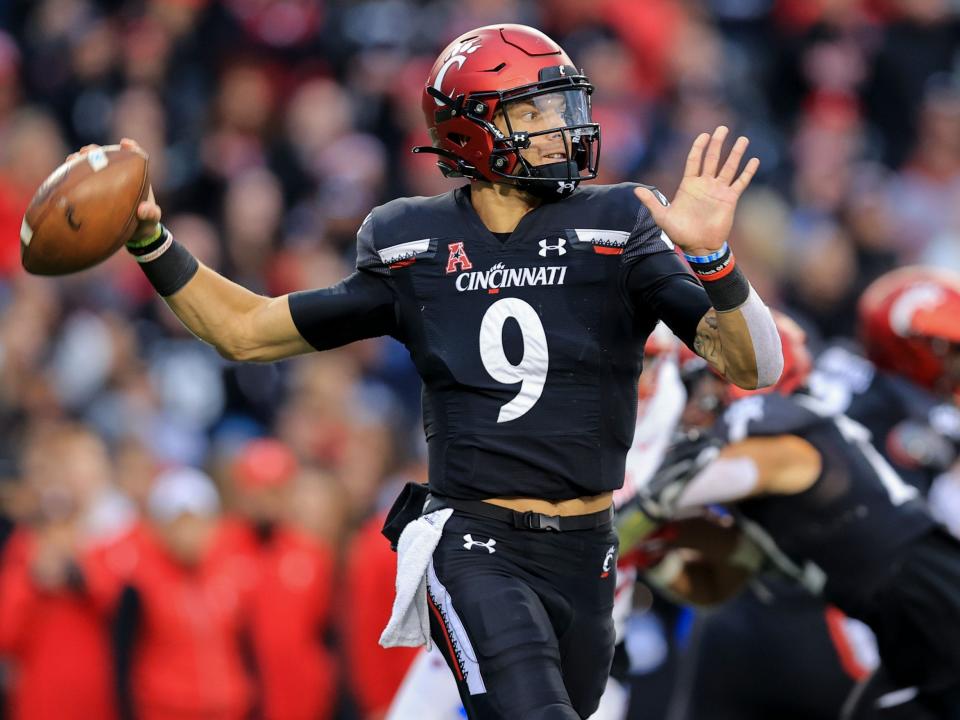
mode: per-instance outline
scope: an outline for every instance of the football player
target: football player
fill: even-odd
[[[946,472],[955,462],[960,431],[960,414],[954,402],[958,378],[948,372],[950,353],[960,339],[960,276],[942,269],[914,267],[894,270],[873,283],[860,299],[858,325],[860,340],[870,360],[847,344],[836,343],[821,353],[803,391],[812,394],[833,412],[843,413],[868,428],[873,443],[905,481],[927,494],[933,516],[956,533],[960,526],[960,514],[956,510],[960,489],[954,473]],[[709,720],[777,717],[834,718],[855,682],[868,676],[875,662],[875,644],[869,630],[794,584],[765,576],[762,585],[754,584],[731,602],[701,617],[697,663],[692,682],[696,690],[689,716]],[[727,664],[713,661],[720,649],[731,659]],[[795,651],[802,639],[804,648],[802,662]],[[781,678],[778,682],[757,682],[760,677]]]
[[[710,429],[711,439],[724,445],[717,455],[713,442],[688,440],[682,467],[676,453],[651,487],[651,508],[663,515],[714,503],[734,503],[742,527],[761,540],[780,567],[848,615],[864,622],[875,632],[883,668],[872,685],[858,699],[850,717],[956,717],[960,710],[960,544],[933,520],[917,490],[903,481],[870,443],[867,429],[806,395],[787,396],[800,387],[809,368],[798,327],[783,321],[785,371],[776,392],[742,393],[711,372],[702,372],[691,380],[691,394],[685,416],[687,423]],[[676,591],[693,580],[684,574],[682,556],[667,555],[673,569],[669,582]]]
[[[865,357],[847,347],[835,345],[822,352],[808,381],[808,391],[836,412],[843,413],[867,427],[876,445],[904,479],[926,494],[941,473],[949,469],[956,460],[960,441],[960,410],[955,406],[960,380],[960,276],[956,272],[924,267],[908,267],[889,272],[867,287],[858,305],[858,332]],[[934,490],[935,497],[944,491]]]
[[[676,705],[683,708],[682,716],[694,720],[766,720],[772,716],[782,720],[835,720],[855,684],[869,673],[876,658],[869,629],[846,617],[766,562],[762,551],[732,523],[728,513],[703,512],[696,507],[694,519],[670,522],[650,533],[651,521],[634,502],[617,512],[622,559],[637,566],[645,581],[663,589],[659,575],[671,572],[670,563],[661,563],[666,550],[683,548],[684,575],[696,577],[696,583],[672,599],[680,604],[711,605],[708,611],[696,613],[689,647],[679,658],[684,668],[673,691]],[[674,435],[687,398],[682,379],[700,371],[704,361],[683,348],[664,340],[656,368],[645,367],[641,382],[655,378],[647,370],[658,369],[652,399],[663,398],[656,413],[658,435],[643,432],[652,414],[639,419],[633,448],[628,455],[626,491],[631,484],[642,498],[654,472],[649,469],[649,454],[658,465],[664,452],[639,454],[638,442],[645,436],[651,449],[659,449],[665,435]],[[784,356],[791,361],[804,358],[787,348]],[[646,360],[658,349],[648,342]],[[789,378],[797,374],[789,366],[784,372]],[[694,561],[706,553],[708,559],[694,565]],[[741,587],[748,576],[752,582]],[[710,425],[710,419],[698,421]]]
[[[644,350],[644,370],[639,381],[637,421],[632,445],[627,455],[625,484],[612,495],[618,518],[618,533],[622,544],[626,533],[628,543],[633,544],[631,537],[647,534],[652,524],[639,510],[624,515],[620,510],[631,503],[638,487],[642,487],[662,460],[683,406],[683,388],[678,376],[675,358],[679,341],[661,323],[648,338]],[[443,662],[438,649],[422,652],[410,668],[390,707],[386,720],[402,720],[413,717],[423,720],[449,720],[457,717],[462,707],[453,678],[447,669],[438,665]],[[625,624],[633,606],[633,590],[636,579],[636,558],[617,555],[616,580],[613,614],[618,657],[625,658],[623,643]],[[625,716],[628,699],[624,674],[618,671],[627,663],[615,663],[599,706],[589,720],[619,720]],[[625,516],[630,524],[624,529],[619,523]]]
[[[401,198],[373,210],[358,230],[357,271],[336,286],[272,298],[258,296],[202,265],[159,224],[160,208],[149,199],[137,211],[143,225],[129,248],[156,289],[190,330],[232,360],[269,361],[387,334],[405,343],[423,380],[423,407],[430,466],[426,516],[446,521],[425,573],[432,635],[454,674],[469,718],[584,719],[596,709],[612,659],[616,539],[611,527],[611,494],[624,480],[624,459],[632,434],[643,340],[660,319],[725,377],[743,388],[767,387],[780,375],[782,355],[770,313],[737,266],[727,241],[739,197],[758,169],[755,157],[739,169],[748,143],[742,136],[724,154],[725,126],[695,138],[673,204],[652,188],[635,184],[580,186],[597,175],[601,129],[591,120],[591,83],[557,44],[534,28],[499,24],[466,32],[440,54],[425,83],[422,102],[432,146],[416,150],[436,154],[441,172],[469,182],[438,197]]]

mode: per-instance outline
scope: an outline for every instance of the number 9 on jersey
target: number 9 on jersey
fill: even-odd
[[[518,298],[503,298],[494,303],[486,312],[481,323],[479,341],[480,356],[486,371],[495,381],[510,385],[521,383],[519,393],[500,408],[497,422],[502,423],[517,419],[529,411],[539,399],[543,391],[549,366],[548,350],[545,330],[538,314],[530,304]],[[514,318],[520,327],[523,343],[523,354],[519,364],[513,365],[506,356],[503,341],[504,326],[508,318]]]

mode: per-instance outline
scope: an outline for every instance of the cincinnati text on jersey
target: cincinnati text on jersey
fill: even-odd
[[[498,293],[501,288],[532,286],[543,286],[564,285],[567,266],[554,266],[511,268],[506,268],[503,263],[499,263],[485,271],[464,272],[458,275],[455,282],[458,291],[486,290],[492,294]]]

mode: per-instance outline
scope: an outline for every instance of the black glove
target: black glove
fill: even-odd
[[[706,433],[694,430],[679,433],[672,443],[663,460],[650,481],[641,493],[640,504],[646,514],[653,518],[663,521],[673,518],[677,500],[688,483],[693,478],[718,455],[722,444],[718,439]]]

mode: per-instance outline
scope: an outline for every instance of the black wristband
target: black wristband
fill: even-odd
[[[714,259],[706,262],[691,261],[689,256],[685,256],[692,271],[699,276],[711,276],[721,272],[733,261],[733,257],[731,249],[727,246],[724,252]]]
[[[727,311],[735,309],[743,304],[749,298],[750,284],[738,266],[734,266],[730,272],[720,279],[702,282],[712,306],[718,311]]]
[[[189,251],[173,239],[168,230],[164,228],[158,241],[134,254],[148,280],[162,297],[169,297],[178,291],[191,280],[199,268],[199,262]],[[166,245],[166,249],[161,249]]]

